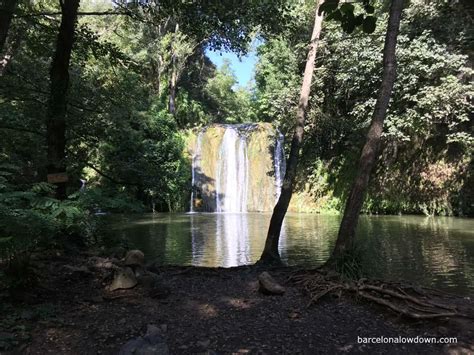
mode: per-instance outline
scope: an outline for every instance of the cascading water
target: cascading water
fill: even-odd
[[[247,212],[247,207],[246,203],[247,197],[247,180],[248,174],[247,165],[246,144],[245,137],[239,135],[239,133],[234,127],[230,126],[226,128],[222,141],[219,158],[219,163],[216,182],[216,212]]]
[[[201,152],[202,140],[202,133],[201,131],[198,135],[197,139],[196,148],[192,157],[192,187],[191,194],[190,209],[190,213],[194,213],[195,211],[194,202],[197,196],[196,195],[197,182],[196,175],[196,170],[199,165],[199,161]]]
[[[271,211],[280,193],[285,170],[285,158],[283,148],[283,135],[269,124],[265,123],[254,124],[214,125],[206,127],[199,133],[192,157],[192,187],[190,213],[198,211],[243,213],[254,211]]]
[[[284,137],[280,132],[277,137],[274,152],[275,177],[276,193],[276,202],[279,199],[286,169],[286,161],[284,151]]]

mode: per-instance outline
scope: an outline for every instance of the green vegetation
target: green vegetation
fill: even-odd
[[[397,48],[398,64],[398,75],[385,126],[383,149],[364,208],[366,213],[422,213],[432,215],[473,215],[472,187],[473,183],[472,157],[473,147],[472,116],[473,72],[469,65],[472,55],[468,44],[473,42],[468,9],[462,6],[414,1],[404,12]],[[334,208],[340,209],[357,168],[357,160],[374,105],[381,72],[381,55],[386,18],[385,8],[376,8],[379,23],[373,34],[369,36],[356,32],[348,36],[336,23],[326,22],[318,55],[310,105],[299,180],[293,208],[297,210],[303,204],[305,212],[323,212]],[[301,20],[291,33],[273,38],[260,47],[256,78],[257,118],[276,123],[287,135],[292,129],[292,117],[299,92],[302,68],[306,53],[305,44],[309,35],[307,25],[309,20]]]
[[[105,1],[81,1],[67,71],[66,92],[59,90],[67,104],[58,122],[63,123],[64,132],[54,132],[60,139],[63,134],[65,148],[50,140],[54,87],[52,63],[58,48],[58,36],[63,18],[58,1],[13,2],[13,13],[6,42],[2,38],[0,77],[0,248],[1,258],[13,265],[40,246],[63,246],[70,239],[80,246],[100,242],[99,225],[93,214],[99,210],[110,212],[141,211],[184,211],[188,208],[190,190],[190,161],[185,152],[189,133],[211,123],[270,122],[289,138],[292,132],[315,3],[304,1],[255,1],[241,7],[237,2],[196,4],[192,2],[165,1],[158,9],[151,4],[114,5]],[[367,213],[416,213],[448,215],[472,215],[474,191],[472,111],[472,41],[470,9],[468,4],[412,1],[404,12],[397,50],[399,71],[383,134],[383,149],[363,209]],[[380,84],[381,58],[388,9],[384,2],[364,2],[364,6],[346,4],[338,9],[328,0],[325,10],[336,10],[324,24],[308,109],[302,158],[298,170],[296,193],[290,208],[301,211],[337,213],[341,210],[357,168],[356,164],[375,103],[375,95]],[[206,49],[229,50],[241,55],[246,53],[256,37],[261,44],[257,50],[258,59],[254,87],[240,88],[228,62],[218,69],[206,55]],[[57,186],[47,183],[52,147],[58,149],[55,164],[67,173],[67,197],[60,201],[53,196]],[[20,262],[16,272],[21,273],[27,262]]]

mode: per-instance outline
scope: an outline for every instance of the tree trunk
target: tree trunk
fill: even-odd
[[[64,173],[66,170],[66,140],[65,136],[66,130],[66,96],[69,84],[69,68],[70,60],[74,38],[75,26],[77,18],[77,14],[80,0],[61,0],[60,2],[62,15],[61,22],[57,39],[56,48],[50,71],[50,78],[51,84],[48,106],[47,131],[47,146],[48,174]],[[57,186],[56,194],[57,198],[62,199],[66,198],[66,182],[59,182]]]
[[[14,55],[17,51],[20,46],[21,43],[20,34],[17,33],[14,37],[10,35],[2,53],[0,60],[0,77],[1,77],[6,74],[7,68],[10,64]]]
[[[177,74],[177,55],[174,47],[175,45],[176,37],[179,30],[179,25],[176,23],[173,41],[171,48],[172,53],[171,60],[171,72],[169,86],[169,113],[174,116],[176,112],[176,106],[175,102],[176,96]]]
[[[0,53],[3,53],[4,49],[4,45],[5,45],[14,11],[16,7],[18,0],[2,0],[0,3]]]
[[[383,73],[382,80],[368,133],[367,132],[366,142],[362,150],[359,162],[358,172],[353,184],[346,204],[343,218],[340,227],[334,251],[329,261],[329,264],[333,263],[354,245],[355,233],[360,212],[364,201],[364,197],[367,189],[370,175],[379,154],[380,143],[383,130],[383,125],[390,99],[396,75],[396,45],[403,5],[403,0],[392,0],[387,30],[383,52]]]
[[[303,139],[306,112],[307,110],[315,61],[322,25],[323,14],[318,15],[318,8],[325,0],[321,0],[316,9],[313,31],[310,44],[305,68],[296,118],[294,134],[292,140],[290,152],[285,175],[281,190],[281,193],[272,215],[264,249],[259,262],[272,264],[281,262],[278,250],[279,241],[282,224],[291,199],[296,175],[298,161]]]

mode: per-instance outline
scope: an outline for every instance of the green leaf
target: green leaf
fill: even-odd
[[[375,10],[375,9],[372,5],[368,4],[366,5],[364,5],[365,11],[370,14],[373,14]]]
[[[354,22],[355,22],[355,26],[357,27],[362,25],[364,21],[364,15],[360,14],[359,15],[355,17]]]
[[[342,20],[342,14],[340,10],[336,10],[332,12],[327,16],[326,20],[329,21],[331,20],[340,21]]]
[[[326,2],[319,6],[318,13],[320,16],[322,12],[324,12],[328,14],[337,9],[339,2],[339,0],[327,0]]]
[[[341,11],[345,13],[349,13],[349,12],[353,13],[354,11],[354,6],[352,4],[348,3],[345,3],[341,5],[340,10]]]
[[[376,18],[373,16],[368,16],[364,19],[363,24],[363,30],[365,33],[369,33],[369,34],[374,32],[376,27]]]

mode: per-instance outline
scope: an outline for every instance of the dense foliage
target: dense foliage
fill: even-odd
[[[431,4],[413,1],[405,11],[398,46],[398,76],[389,110],[384,137],[384,151],[365,206],[366,212],[383,213],[472,214],[472,153],[474,136],[472,129],[473,87],[470,60],[468,29],[471,21],[466,9],[459,5]],[[300,199],[316,201],[311,209],[316,210],[339,209],[356,168],[356,163],[375,102],[375,96],[380,80],[385,14],[381,7],[378,11],[379,24],[373,34],[368,36],[358,32],[348,35],[329,21],[323,30],[324,38],[318,60],[304,151],[304,166],[301,170]],[[272,39],[259,48],[260,61],[256,73],[258,118],[277,122],[285,131],[291,128],[291,114],[295,107],[304,57],[304,43],[292,34]]]
[[[187,209],[190,190],[190,162],[186,152],[186,138],[190,130],[215,122],[228,123],[256,121],[271,121],[285,134],[291,132],[301,81],[314,6],[311,1],[249,1],[245,7],[237,2],[204,2],[170,1],[112,5],[109,1],[82,1],[70,67],[70,87],[67,94],[66,143],[69,198],[61,202],[51,197],[53,187],[46,183],[46,136],[47,107],[50,90],[49,73],[60,21],[59,2],[51,1],[19,3],[3,49],[0,76],[0,131],[3,138],[0,147],[1,168],[0,179],[0,248],[10,255],[26,252],[45,241],[55,244],[67,235],[89,240],[96,230],[91,215],[98,209],[110,211],[135,211],[139,210],[180,211]],[[398,48],[399,72],[384,135],[384,149],[366,201],[365,211],[375,213],[473,214],[473,137],[472,32],[471,9],[467,3],[429,2],[413,0],[405,11]],[[333,21],[325,21],[312,91],[298,190],[293,208],[308,211],[338,211],[347,192],[373,108],[381,71],[381,54],[387,9],[382,1],[369,5],[334,8]],[[256,37],[259,44],[254,87],[240,88],[228,62],[218,69],[206,55],[208,50],[231,50],[240,55],[245,54]]]

